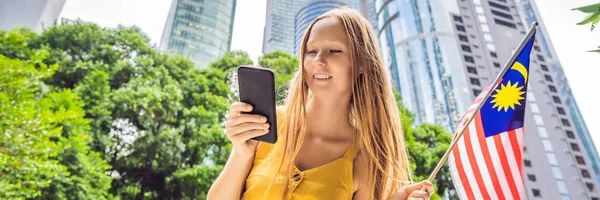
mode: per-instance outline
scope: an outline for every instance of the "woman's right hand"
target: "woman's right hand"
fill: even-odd
[[[248,112],[252,111],[252,105],[246,103],[238,102],[231,105],[229,112],[227,121],[225,123],[225,133],[233,145],[233,151],[237,154],[244,158],[251,158],[255,153],[258,142],[257,140],[252,140],[252,138],[266,134],[269,130],[269,125],[265,116],[250,114],[243,114],[240,112]]]

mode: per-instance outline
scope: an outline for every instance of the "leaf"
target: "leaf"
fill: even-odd
[[[597,12],[593,14],[588,16],[582,21],[576,24],[579,25],[584,25],[590,23],[595,23],[599,21],[600,21],[600,11],[598,12]]]
[[[576,8],[571,9],[573,10],[578,10],[585,13],[590,13],[599,12],[600,10],[600,3],[596,4],[594,4],[580,7]]]

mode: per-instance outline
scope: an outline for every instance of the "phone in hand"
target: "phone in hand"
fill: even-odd
[[[277,140],[276,101],[275,86],[275,75],[271,70],[264,68],[245,66],[238,66],[238,79],[239,95],[240,101],[252,105],[253,109],[251,112],[244,112],[250,114],[258,114],[266,117],[267,121],[270,125],[268,134],[252,138],[256,140],[271,143],[275,143]]]

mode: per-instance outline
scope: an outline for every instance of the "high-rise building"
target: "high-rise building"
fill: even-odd
[[[525,25],[530,25],[535,21],[543,25],[538,28],[537,36],[539,40],[539,48],[542,48],[537,52],[544,54],[546,58],[546,68],[551,67],[547,70],[553,70],[560,96],[552,96],[554,103],[561,103],[560,98],[561,96],[564,100],[564,104],[568,110],[571,119],[576,130],[577,136],[571,132],[566,135],[569,140],[579,140],[583,146],[589,160],[584,159],[586,156],[580,153],[578,155],[574,155],[577,162],[585,163],[587,160],[591,165],[593,171],[596,175],[596,184],[600,184],[600,158],[594,144],[588,129],[584,121],[578,106],[575,100],[570,87],[566,78],[561,64],[551,42],[548,38],[548,34],[536,6],[534,0],[517,0],[517,6],[520,10],[522,20],[525,22]],[[557,109],[563,110],[565,108],[557,107]],[[586,186],[590,187],[589,183],[586,182]],[[587,189],[593,190],[595,188],[593,187]]]
[[[453,130],[459,117],[485,86],[491,82],[500,71],[525,35],[532,21],[536,20],[540,24],[531,56],[530,71],[526,105],[523,161],[526,192],[526,199],[600,199],[600,194],[597,188],[597,174],[594,170],[594,153],[588,153],[588,147],[593,150],[587,130],[581,131],[577,124],[584,124],[582,120],[578,111],[574,113],[576,106],[544,27],[533,3],[520,3],[513,0],[430,0],[418,1],[392,0],[376,0],[377,17],[380,27],[379,37],[385,63],[389,70],[391,80],[396,88],[402,95],[404,104],[416,114],[417,123],[424,122],[442,124],[449,130]]]
[[[311,1],[298,12],[295,18],[295,23],[294,46],[294,55],[300,55],[299,53],[302,41],[302,38],[307,28],[313,20],[314,20],[319,16],[327,12],[327,11],[347,5],[343,1],[333,0],[315,0]]]
[[[358,10],[371,21],[372,25],[376,28],[375,8],[373,0],[267,0],[266,19],[263,42],[263,54],[277,50],[281,50],[293,54],[296,52],[296,40],[299,34],[302,35],[304,32],[303,28],[295,29],[299,24],[305,27],[319,15],[333,8],[340,7],[346,5]],[[297,24],[297,14],[303,15],[298,19],[305,23]],[[302,9],[306,12],[299,13]]]
[[[262,49],[263,53],[273,52],[271,51],[281,50],[290,53],[294,53],[295,16],[302,7],[304,0],[267,0],[266,21],[264,31],[263,45]]]
[[[221,57],[230,50],[236,4],[236,0],[173,0],[165,26],[159,47],[162,51],[179,54],[189,58],[195,62],[198,67],[207,67],[211,62],[216,60]]]
[[[54,25],[55,21],[58,19],[66,1],[67,0],[0,0],[0,30],[8,30],[21,27],[29,28],[36,32],[41,32],[49,27]]]
[[[375,10],[374,1],[370,0],[307,0],[303,7],[299,10],[295,16],[294,46],[293,52],[295,55],[299,55],[299,52],[302,38],[309,24],[315,19],[326,12],[336,8],[347,6],[360,12],[365,18],[369,20],[373,24],[371,24],[375,32],[377,29],[377,25],[375,15]]]

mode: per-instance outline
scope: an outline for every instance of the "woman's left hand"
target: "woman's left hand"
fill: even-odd
[[[434,188],[431,182],[427,180],[425,180],[418,183],[415,183],[411,185],[401,187],[392,198],[392,199],[399,200],[429,200],[434,191]],[[421,190],[424,186],[426,190]]]

